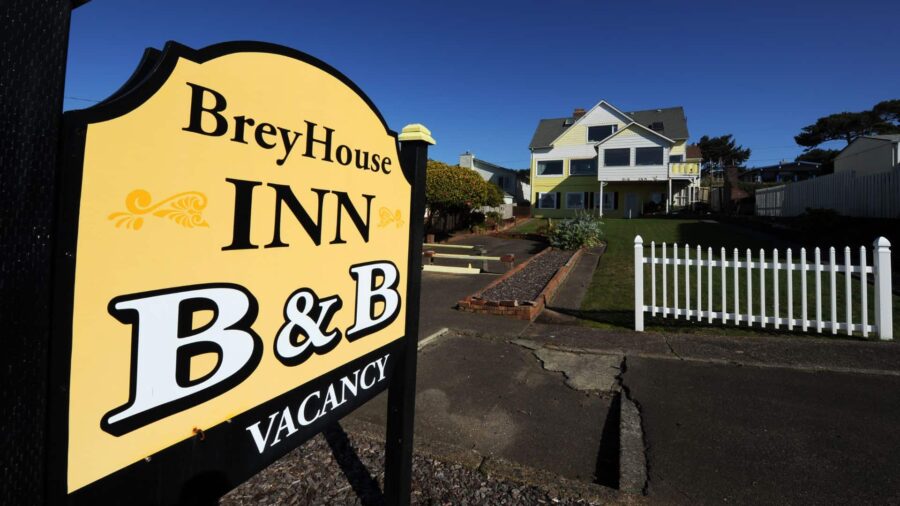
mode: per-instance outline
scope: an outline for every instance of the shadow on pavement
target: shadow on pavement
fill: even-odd
[[[797,326],[797,330],[791,331],[784,327],[776,329],[770,325],[761,329],[757,323],[752,327],[748,327],[744,324],[739,325],[725,324],[715,320],[712,324],[702,321],[658,317],[653,317],[645,313],[645,329],[649,331],[665,332],[670,334],[687,333],[699,333],[707,335],[731,335],[744,333],[762,336],[821,338],[854,341],[867,341],[861,335],[848,336],[844,333],[833,334],[829,331],[824,331],[820,334],[816,334],[813,326],[808,332],[804,332]],[[594,322],[618,327],[623,330],[634,331],[634,312],[627,310],[574,310],[548,306],[548,309],[560,314],[570,316],[579,320]],[[558,320],[546,323],[560,323]]]
[[[619,453],[620,449],[619,438],[620,410],[620,398],[618,394],[612,401],[603,427],[600,444],[598,451],[596,467],[595,482],[600,485],[612,488],[619,488]]]
[[[335,459],[363,506],[381,506],[385,504],[384,496],[377,481],[361,461],[352,446],[347,435],[339,423],[335,422],[324,429],[323,434],[332,452]]]

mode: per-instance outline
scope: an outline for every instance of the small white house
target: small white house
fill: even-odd
[[[900,164],[900,133],[891,135],[881,135],[861,136],[846,146],[836,157],[834,161],[834,173],[852,173],[858,176],[887,172],[896,169]]]
[[[530,184],[524,182],[519,179],[515,170],[499,166],[476,158],[475,155],[467,151],[466,153],[460,155],[459,164],[462,167],[471,169],[478,173],[483,179],[496,185],[504,192],[504,203],[511,204],[518,204],[528,199],[530,195],[531,189]]]

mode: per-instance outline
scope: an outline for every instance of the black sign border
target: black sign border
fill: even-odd
[[[349,78],[323,61],[300,51],[276,44],[256,41],[236,41],[220,43],[197,50],[170,40],[161,51],[148,47],[135,71],[122,87],[105,100],[89,108],[64,113],[57,178],[57,214],[55,226],[48,421],[48,462],[47,497],[50,504],[155,504],[200,503],[212,501],[318,433],[389,386],[388,438],[401,432],[404,437],[400,450],[392,450],[388,440],[388,454],[410,453],[412,434],[411,421],[414,398],[408,399],[415,386],[415,355],[418,326],[422,232],[422,215],[424,211],[424,143],[414,142],[409,153],[401,153],[402,145],[370,98]],[[406,307],[406,333],[387,345],[205,431],[202,435],[187,439],[68,494],[67,487],[69,383],[77,235],[87,125],[126,115],[154,95],[165,84],[180,58],[200,63],[231,54],[248,52],[276,54],[305,62],[335,77],[359,96],[379,119],[388,135],[394,138],[403,174],[411,189]],[[240,422],[268,415],[274,407],[290,404],[293,398],[332,382],[360,365],[390,353],[388,378],[369,391],[291,437],[292,443],[232,470],[222,467],[236,464],[227,451],[249,441]],[[386,473],[408,480],[410,462],[398,463],[396,456],[389,455]],[[396,479],[389,475],[386,492],[391,497]]]

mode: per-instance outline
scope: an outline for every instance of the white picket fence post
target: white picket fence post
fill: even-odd
[[[892,322],[892,295],[891,262],[890,242],[885,237],[880,237],[873,243],[873,250],[875,266],[875,317],[878,335],[881,340],[889,340],[893,339]]]
[[[644,331],[644,311],[650,311],[653,316],[672,317],[689,321],[713,323],[717,319],[723,324],[763,328],[772,327],[821,333],[827,329],[833,336],[844,330],[849,337],[858,331],[865,338],[873,331],[882,340],[893,340],[891,257],[889,241],[884,236],[876,240],[873,248],[872,267],[867,267],[867,252],[865,247],[859,248],[859,265],[853,265],[850,247],[845,247],[843,262],[838,262],[835,248],[829,248],[827,262],[823,262],[821,248],[814,248],[813,262],[807,262],[806,248],[800,248],[799,263],[795,264],[792,250],[788,249],[784,260],[777,249],[772,249],[770,262],[766,262],[766,250],[760,249],[756,259],[749,248],[742,262],[736,247],[730,261],[723,247],[718,259],[713,258],[713,249],[708,247],[705,260],[701,245],[695,245],[696,254],[692,259],[690,246],[684,245],[683,259],[679,259],[678,243],[671,246],[672,258],[668,257],[667,243],[662,244],[661,256],[657,256],[655,242],[651,242],[651,255],[644,257],[642,236],[637,235],[634,241],[635,297],[635,330]],[[853,277],[858,274],[860,287],[859,298],[859,324],[853,322]],[[644,264],[650,264],[651,306],[644,306]],[[720,267],[720,311],[715,311],[713,280],[715,266]],[[843,320],[839,319],[838,302],[838,273],[844,273],[843,293],[844,297]],[[779,272],[786,272],[786,314],[782,313]],[[662,306],[657,306],[656,264],[661,264]],[[874,325],[869,325],[868,310],[868,290],[874,288]],[[729,312],[727,284],[728,268],[732,270],[733,312]],[[673,306],[668,305],[668,268],[672,264]],[[744,274],[746,302],[742,306],[740,296],[741,270]],[[703,299],[703,266],[707,267],[706,305]],[[794,319],[795,292],[799,297],[800,319]],[[814,291],[807,294],[808,276],[812,276]],[[754,290],[754,269],[758,269],[758,290]],[[684,307],[680,307],[679,294],[684,284]],[[794,289],[795,272],[799,277],[799,293]],[[809,305],[814,304],[815,317],[810,320]],[[823,298],[828,294],[828,307],[823,311]],[[869,282],[869,274],[874,274],[874,287]],[[695,287],[695,297],[692,302],[691,282]],[[767,301],[772,304],[772,314],[768,313]],[[771,285],[767,280],[769,269],[772,273]],[[695,279],[691,275],[691,267],[696,268]],[[822,276],[827,272],[828,278],[823,284]],[[758,313],[753,314],[757,303]]]
[[[639,234],[634,238],[634,250],[635,292],[635,302],[634,309],[635,331],[644,331],[643,285],[643,240]]]

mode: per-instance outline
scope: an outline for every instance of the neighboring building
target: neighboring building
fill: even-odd
[[[845,147],[837,156],[834,161],[834,173],[851,172],[858,176],[890,171],[900,166],[900,150],[898,146],[900,142],[900,134],[892,135],[875,135],[859,137]]]
[[[529,184],[519,179],[515,170],[503,167],[475,158],[475,155],[467,151],[466,153],[460,155],[459,164],[462,167],[471,169],[475,171],[485,180],[497,185],[504,193],[504,202],[518,204],[522,203],[530,198],[531,189]]]
[[[754,168],[746,170],[738,176],[740,180],[745,182],[766,183],[791,182],[807,180],[823,175],[823,170],[820,163],[804,161],[795,161],[787,162],[783,161],[775,165]]]
[[[569,217],[578,209],[596,210],[599,215],[617,217],[636,217],[652,209],[668,210],[675,194],[683,195],[682,201],[690,204],[695,193],[690,190],[699,186],[699,157],[692,151],[692,160],[687,160],[686,143],[689,136],[683,108],[677,107],[625,113],[603,100],[589,110],[576,109],[571,117],[541,120],[531,140],[531,178],[533,214],[540,217]]]

